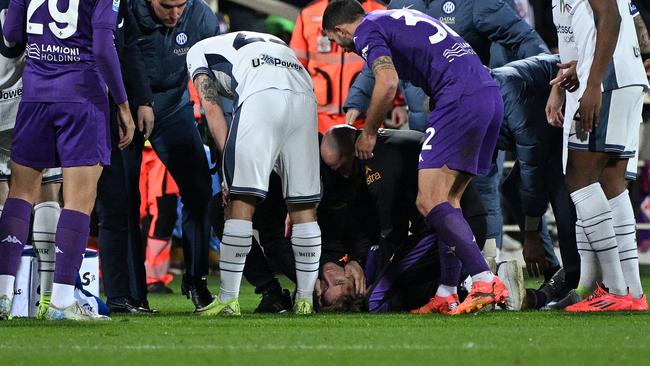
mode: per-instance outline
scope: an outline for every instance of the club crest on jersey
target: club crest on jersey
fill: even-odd
[[[445,14],[450,14],[454,12],[455,10],[455,3],[452,1],[448,1],[443,4],[442,9]]]
[[[120,2],[120,0],[113,0],[112,5],[112,10],[116,12],[120,11],[119,10]]]
[[[629,10],[631,15],[634,16],[638,13],[638,10],[634,3],[628,2]]]
[[[188,37],[186,33],[182,32],[176,36],[176,43],[180,46],[182,46],[186,44],[188,40]]]

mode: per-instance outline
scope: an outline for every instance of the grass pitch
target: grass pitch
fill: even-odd
[[[149,302],[162,313],[155,316],[114,316],[112,321],[105,323],[82,324],[67,322],[44,322],[31,319],[18,319],[0,323],[0,365],[238,365],[270,366],[291,364],[302,365],[371,365],[382,364],[409,365],[413,364],[438,365],[650,365],[650,313],[587,314],[579,315],[556,312],[496,312],[458,317],[434,316],[413,316],[406,314],[372,315],[368,314],[322,315],[300,318],[289,315],[266,316],[252,314],[259,298],[248,283],[243,287],[240,301],[244,315],[239,319],[204,318],[191,315],[192,304],[179,294],[178,284],[174,283],[176,294],[165,296],[152,295]],[[643,268],[644,288],[650,288],[650,268]],[[218,279],[212,277],[209,284],[216,294]]]

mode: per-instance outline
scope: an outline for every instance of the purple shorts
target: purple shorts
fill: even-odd
[[[11,150],[11,160],[25,166],[35,168],[72,167],[102,165],[110,165],[109,107],[107,102],[82,103],[53,103],[21,102],[17,115]]]
[[[429,116],[429,126],[426,131],[425,138],[420,157],[419,169],[427,169],[440,168],[446,165],[450,169],[464,172],[474,175],[485,175],[490,169],[504,115],[502,96],[498,87],[486,87],[471,94],[462,96],[457,100],[436,106]]]

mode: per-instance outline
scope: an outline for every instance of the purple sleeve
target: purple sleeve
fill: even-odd
[[[93,30],[100,29],[106,29],[110,30],[115,31],[117,23],[117,18],[120,4],[120,0],[96,0],[95,8],[92,15],[92,26]]]
[[[355,33],[355,47],[359,55],[366,60],[367,64],[371,67],[376,59],[383,56],[387,56],[392,58],[392,54],[388,46],[381,28],[373,21],[365,19],[359,26]]]
[[[25,4],[25,0],[11,0],[9,6],[2,33],[4,37],[8,42],[17,43],[23,43],[26,41],[25,26],[26,11]]]
[[[93,53],[99,73],[106,84],[112,96],[113,100],[116,104],[121,104],[127,101],[127,97],[121,74],[120,65],[113,39],[114,35],[112,30],[104,29],[99,29],[93,30]]]

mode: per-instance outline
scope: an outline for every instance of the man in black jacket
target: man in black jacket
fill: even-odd
[[[100,226],[99,239],[100,255],[103,273],[104,291],[108,299],[107,303],[113,312],[134,313],[151,313],[147,299],[146,276],[144,265],[144,247],[140,236],[139,215],[139,178],[143,144],[153,128],[154,118],[152,106],[153,99],[141,51],[137,42],[140,33],[136,22],[126,2],[121,2],[115,42],[122,67],[122,72],[132,111],[137,111],[137,129],[131,146],[123,150],[117,149],[118,129],[114,105],[111,112],[111,138],[112,144],[111,165],[104,168],[98,184],[98,192],[96,205]]]

